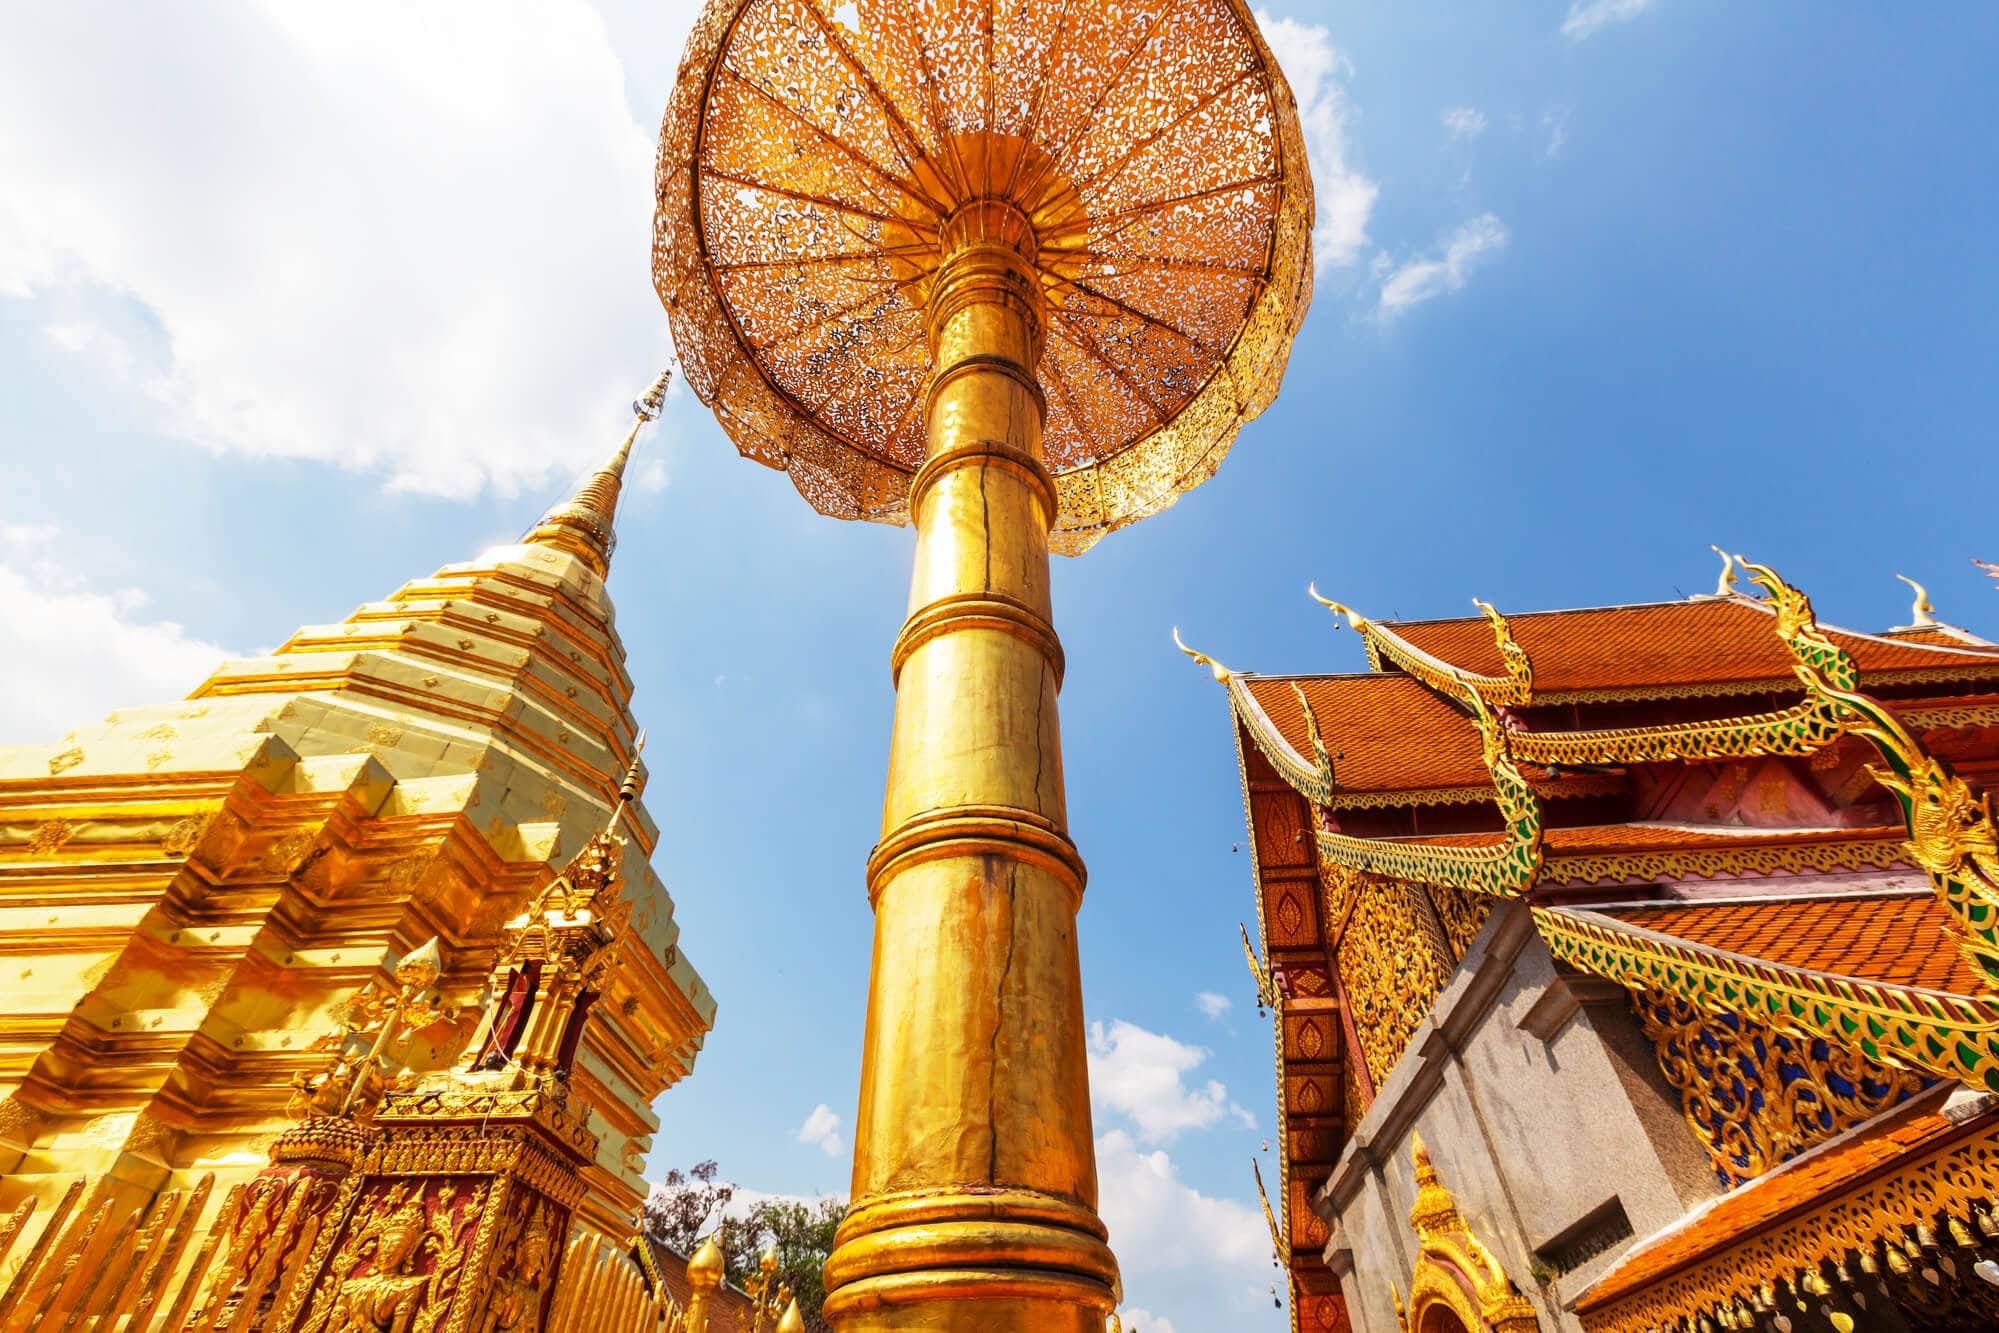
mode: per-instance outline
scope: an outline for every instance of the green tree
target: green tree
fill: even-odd
[[[734,1196],[734,1186],[717,1180],[718,1165],[707,1160],[686,1171],[669,1171],[663,1183],[655,1185],[644,1207],[647,1233],[684,1254],[690,1254],[720,1225],[728,1280],[739,1288],[759,1274],[762,1254],[769,1249],[777,1259],[776,1278],[790,1285],[809,1333],[831,1333],[824,1316],[823,1266],[833,1247],[834,1235],[848,1208],[845,1199],[827,1198],[811,1201],[781,1198],[761,1200],[724,1224],[724,1213]]]

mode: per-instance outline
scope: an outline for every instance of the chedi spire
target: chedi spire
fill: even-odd
[[[616,545],[614,522],[626,467],[634,442],[643,426],[659,417],[672,371],[664,370],[633,405],[634,423],[610,459],[587,478],[572,497],[550,508],[525,538],[526,542],[555,545],[577,555],[602,577],[607,576],[610,556]]]

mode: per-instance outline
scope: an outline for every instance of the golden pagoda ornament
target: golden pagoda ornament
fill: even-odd
[[[690,1071],[716,1006],[682,949],[671,898],[645,861],[658,833],[640,802],[639,730],[606,582],[622,480],[636,435],[661,409],[664,375],[634,405],[636,420],[610,458],[523,537],[416,580],[334,624],[304,627],[267,655],[224,662],[183,701],[120,711],[51,745],[0,746],[0,946],[16,960],[0,987],[11,1024],[0,1066],[0,1333],[290,1333],[664,1327],[668,1311],[627,1256],[660,1094]]]
[[[910,613],[890,656],[898,697],[881,837],[866,870],[877,922],[849,1213],[826,1268],[827,1317],[842,1330],[1103,1330],[1118,1272],[1098,1216],[1075,921],[1085,870],[1067,827],[1056,705],[1064,658],[1052,621],[1048,552],[1076,553],[1211,476],[1241,424],[1270,404],[1310,294],[1312,193],[1293,97],[1241,0],[1146,0],[1133,6],[806,0],[710,0],[690,39],[661,133],[654,270],[688,382],[746,456],[783,471],[820,512],[917,527]]]

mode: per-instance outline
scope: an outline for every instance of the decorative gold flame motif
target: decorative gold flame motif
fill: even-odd
[[[654,268],[688,382],[747,457],[784,470],[819,511],[839,517],[906,523],[909,480],[925,458],[930,355],[922,313],[941,260],[943,223],[971,199],[1002,199],[1027,234],[1048,323],[1038,374],[1046,404],[1043,453],[1060,495],[1052,547],[1073,555],[1108,531],[1163,508],[1214,473],[1239,427],[1271,402],[1310,295],[1313,200],[1293,96],[1240,0],[1130,6],[924,0],[712,0],[690,39],[662,130]]]

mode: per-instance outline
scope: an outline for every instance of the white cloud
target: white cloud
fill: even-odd
[[[1484,133],[1488,126],[1487,118],[1482,111],[1475,107],[1462,106],[1449,108],[1441,113],[1440,120],[1450,138],[1457,141],[1468,142],[1475,141]]]
[[[1093,1101],[1130,1119],[1144,1143],[1168,1143],[1186,1130],[1209,1128],[1226,1118],[1247,1128],[1254,1128],[1254,1115],[1231,1100],[1223,1083],[1211,1079],[1199,1088],[1189,1088],[1182,1079],[1209,1058],[1209,1051],[1118,1019],[1110,1024],[1092,1023],[1088,1043],[1088,1069]]]
[[[1144,1309],[1126,1306],[1119,1311],[1120,1322],[1125,1333],[1176,1333],[1171,1321]]]
[[[1325,266],[1344,266],[1355,262],[1367,242],[1366,227],[1379,190],[1378,184],[1348,165],[1345,129],[1350,112],[1342,79],[1352,71],[1345,57],[1331,44],[1329,29],[1258,10],[1255,17],[1294,93],[1313,177],[1317,214],[1313,236],[1315,260]]]
[[[1232,1001],[1227,995],[1204,991],[1196,994],[1194,1001],[1194,1007],[1211,1021],[1217,1021],[1224,1017],[1232,1008]]]
[[[1127,1296],[1146,1308],[1186,1318],[1193,1309],[1213,1310],[1236,1296],[1247,1313],[1272,1277],[1270,1233],[1259,1207],[1252,1202],[1208,1196],[1181,1181],[1167,1151],[1142,1151],[1124,1130],[1113,1130],[1097,1138],[1100,1212],[1119,1258]],[[1200,1327],[1244,1326],[1204,1321]]]
[[[117,338],[86,313],[46,330],[52,343],[89,362],[113,388],[145,397],[165,430],[209,449],[335,461],[380,472],[398,487],[451,495],[544,486],[594,460],[616,439],[625,404],[668,351],[664,319],[648,283],[652,133],[627,107],[623,66],[601,18],[585,4],[371,3],[138,8],[113,25],[77,6],[11,7],[0,18],[0,294],[56,292],[138,307],[144,338]]]
[[[1559,155],[1568,141],[1570,112],[1567,108],[1550,108],[1541,115],[1540,124],[1544,137],[1540,155],[1544,160],[1553,158]]]
[[[1445,240],[1441,254],[1404,262],[1384,279],[1380,295],[1380,311],[1389,315],[1443,294],[1462,290],[1472,269],[1488,255],[1507,246],[1510,236],[1498,217],[1488,212],[1466,221]]]
[[[840,1157],[845,1151],[843,1138],[840,1133],[841,1117],[824,1103],[816,1106],[795,1134],[795,1140],[801,1144],[816,1145],[829,1157]]]
[[[191,635],[177,623],[140,617],[147,596],[139,589],[98,590],[49,553],[60,533],[46,525],[0,523],[0,623],[9,627],[9,650],[0,684],[0,743],[47,741],[117,708],[182,699],[230,652]]]
[[[1655,0],[1574,0],[1561,27],[1562,34],[1574,41],[1583,41],[1607,25],[1630,20],[1651,8]]]

